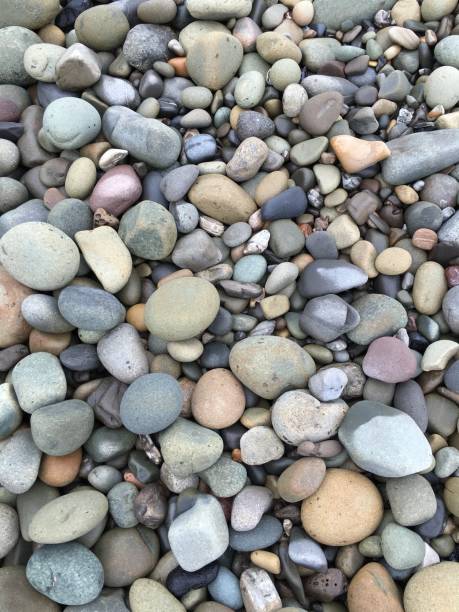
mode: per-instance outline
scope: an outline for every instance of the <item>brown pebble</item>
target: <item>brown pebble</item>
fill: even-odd
[[[437,234],[433,230],[426,228],[418,228],[414,233],[412,237],[412,244],[416,247],[423,250],[430,251],[437,244],[438,240]]]
[[[57,26],[52,24],[48,24],[40,29],[38,32],[38,35],[44,43],[57,45],[60,46],[65,46],[65,33]]]
[[[22,316],[21,309],[22,302],[25,298],[33,293],[30,289],[21,284],[8,274],[0,264],[0,348],[5,348],[14,344],[24,342],[29,335],[31,328]]]
[[[250,555],[250,559],[253,564],[258,566],[272,574],[280,574],[281,570],[281,566],[279,557],[274,553],[263,550],[254,550]]]
[[[459,285],[459,265],[451,265],[453,266],[448,266],[445,270],[446,279],[447,281],[448,287],[453,287],[457,285]]]
[[[236,378],[230,371],[223,368],[216,368],[206,372],[198,381],[193,393],[191,403],[193,416],[200,425],[214,429],[220,429],[231,426],[239,420],[243,413],[245,406],[245,396],[242,386]]]
[[[292,503],[298,502],[312,495],[320,486],[325,476],[326,470],[326,464],[321,458],[308,458],[300,458],[281,473],[278,482],[278,487],[279,495],[285,500]]]
[[[47,333],[34,329],[30,332],[29,341],[29,348],[31,353],[40,352],[48,352],[57,356],[71,344],[71,332],[56,334]]]
[[[347,601],[349,612],[403,612],[403,608],[399,591],[393,579],[385,567],[381,563],[372,562],[367,564],[358,571],[353,578],[349,586],[347,597]]]
[[[390,150],[384,142],[380,141],[368,141],[347,135],[338,135],[331,139],[330,144],[337,156],[342,166],[346,172],[357,173],[370,166],[389,157],[391,153]]]
[[[127,310],[126,317],[126,321],[135,327],[139,332],[144,332],[148,330],[145,324],[144,318],[145,304],[140,303],[132,306]]]
[[[43,455],[39,472],[39,478],[47,485],[55,487],[62,487],[71,483],[77,476],[80,468],[82,457],[82,449],[79,448],[68,455],[58,456]]]
[[[168,63],[174,68],[176,76],[184,77],[188,77],[188,72],[186,62],[186,57],[176,57],[169,60]]]

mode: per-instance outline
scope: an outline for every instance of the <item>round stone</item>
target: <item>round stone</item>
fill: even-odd
[[[160,286],[149,299],[145,308],[145,323],[150,333],[168,341],[177,341],[186,340],[199,335],[210,325],[217,315],[220,304],[218,292],[210,282],[197,277],[189,277],[172,280]]]
[[[55,100],[47,106],[43,118],[43,130],[46,136],[53,145],[59,149],[77,149],[93,141],[100,131],[101,127],[101,121],[100,116],[96,108],[84,100],[73,97],[63,97]]]
[[[221,429],[231,426],[241,418],[245,408],[245,395],[242,386],[236,378],[229,370],[222,368],[215,368],[204,373],[195,386],[191,400],[192,415],[199,424],[212,429]]]
[[[172,214],[163,206],[155,202],[146,200],[129,209],[122,217],[119,228],[119,234],[122,240],[133,254],[148,260],[161,260],[165,258],[173,251],[177,238],[177,228]]]
[[[124,321],[126,312],[124,307],[118,299],[110,293],[101,289],[92,287],[76,286],[68,286],[60,292],[58,300],[58,307],[61,314],[72,326],[86,330],[97,331],[106,331],[115,327]]]
[[[291,340],[274,336],[257,336],[245,339],[235,344],[230,353],[229,361],[231,370],[239,380],[253,392],[266,399],[274,399],[289,387],[304,387],[308,379],[315,371],[315,363],[306,351]]]
[[[25,52],[30,45],[39,44],[42,42],[39,36],[25,27],[21,27],[15,24],[8,27],[0,27],[0,83],[7,83],[11,85],[26,86],[33,83],[33,78],[29,75],[25,69],[23,60]],[[2,17],[0,17],[0,23],[3,16],[3,6],[2,8]]]
[[[459,568],[457,563],[445,561],[421,569],[412,576],[405,587],[404,596],[404,605],[406,612],[429,612],[435,609],[442,609],[455,612],[459,609]]]
[[[375,263],[375,267],[379,273],[389,275],[397,275],[402,274],[409,270],[412,260],[410,253],[406,250],[398,247],[390,247],[381,252],[376,258]]]
[[[405,327],[408,319],[405,308],[396,300],[388,296],[381,294],[367,294],[357,299],[352,305],[360,317],[360,322],[357,326],[347,333],[349,339],[353,342],[363,345],[367,345],[377,338],[393,334],[401,328]]]
[[[424,86],[425,97],[427,104],[431,108],[441,104],[447,111],[454,107],[459,99],[459,71],[457,67],[449,66],[442,66],[433,71],[429,76]]]
[[[16,226],[9,230],[0,240],[0,262],[14,278],[28,287],[41,291],[51,291],[67,285],[76,276],[80,263],[80,256],[77,246],[65,233],[51,225],[41,222],[28,222]]]
[[[243,58],[243,49],[241,44],[237,38],[228,34],[220,32],[211,32],[199,37],[190,48],[187,53],[187,69],[190,76],[197,85],[206,87],[212,90],[218,90],[225,86],[238,70]]]
[[[67,384],[64,372],[59,361],[55,356],[45,352],[38,352],[27,356],[18,363],[14,368],[12,372],[11,379],[18,401],[23,411],[31,414],[37,409],[43,406],[64,400],[67,392]]]
[[[130,27],[129,22],[123,11],[118,7],[106,5],[89,8],[81,13],[77,18],[75,22],[75,31],[79,41],[89,47],[97,51],[109,51],[122,45]]]
[[[122,323],[104,335],[99,341],[97,345],[97,354],[104,367],[116,378],[120,381],[129,384],[139,377],[149,372],[149,365],[147,355],[144,346],[136,329],[131,325],[127,323]]]
[[[243,462],[248,465],[261,465],[282,458],[284,451],[284,446],[281,441],[270,427],[264,426],[254,426],[242,435],[240,442],[241,456]]]
[[[132,383],[123,396],[120,406],[120,415],[123,425],[130,431],[137,434],[148,434],[155,433],[164,429],[173,423],[180,413],[183,399],[183,394],[179,384],[170,374],[155,373],[141,376]]]
[[[370,609],[378,610],[378,608],[387,612],[403,612],[403,608],[399,591],[396,584],[387,569],[380,563],[372,562],[365,565],[354,575],[348,589],[347,598],[347,603],[349,612],[366,612]]]
[[[397,383],[404,382],[416,376],[417,362],[414,354],[405,343],[398,339],[393,337],[383,337],[375,340],[369,345],[367,352],[362,363],[362,367],[365,374],[371,378],[388,383]]]
[[[333,468],[328,470],[320,487],[312,496],[302,502],[301,511],[302,524],[306,532],[314,539],[322,544],[330,546],[343,546],[356,543],[373,533],[381,521],[383,514],[383,501],[377,488],[368,478],[354,471]],[[335,520],[338,515],[340,520]]]
[[[45,545],[34,552],[27,563],[26,571],[27,579],[34,588],[54,601],[63,605],[83,605],[95,599],[101,592],[104,582],[104,575],[102,566],[96,555],[81,544],[73,542],[63,544],[53,545]]]
[[[428,480],[418,474],[415,474],[402,478],[389,479],[386,484],[386,490],[392,512],[397,523],[404,526],[412,526],[421,524],[431,519],[435,514],[437,507],[437,503],[434,492]]]
[[[142,186],[139,177],[132,167],[125,164],[108,169],[95,186],[90,198],[89,203],[92,211],[96,212],[98,208],[102,208],[111,214],[118,217],[127,209],[139,199],[142,191]]]
[[[397,570],[405,570],[415,567],[421,563],[424,557],[425,551],[425,544],[422,538],[415,532],[405,527],[390,522],[383,530],[381,534],[381,546],[383,555],[386,562],[393,568]]]
[[[29,527],[29,535],[32,541],[41,544],[60,544],[72,541],[87,533],[97,526],[104,518],[108,510],[107,498],[101,493],[97,491],[81,489],[59,497],[42,506],[34,515]]]
[[[326,464],[321,458],[308,457],[299,459],[282,472],[278,480],[278,491],[281,498],[290,503],[295,503],[311,496],[320,486],[325,476],[326,470]]]

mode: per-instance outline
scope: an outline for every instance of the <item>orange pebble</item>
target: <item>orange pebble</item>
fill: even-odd
[[[80,448],[71,453],[63,456],[57,456],[43,455],[39,472],[39,478],[46,484],[50,486],[61,487],[73,482],[77,476],[80,468],[82,457],[82,449]]]
[[[30,334],[29,339],[29,348],[31,353],[40,352],[48,352],[57,356],[70,345],[71,339],[71,333],[67,332],[58,334],[54,334],[42,332],[36,329],[33,329]]]
[[[186,62],[186,57],[177,57],[170,59],[168,63],[173,67],[177,76],[188,77],[189,75],[188,74]]]
[[[137,331],[142,332],[147,331],[147,328],[145,324],[144,318],[145,304],[139,303],[130,307],[127,311],[126,317],[126,321],[135,327]]]
[[[65,46],[65,33],[57,26],[52,24],[48,24],[40,29],[38,33],[39,36],[44,43],[53,44],[61,46]]]

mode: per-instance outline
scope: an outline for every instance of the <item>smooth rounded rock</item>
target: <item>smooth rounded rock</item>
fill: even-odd
[[[414,574],[407,583],[404,594],[404,605],[406,612],[426,612],[440,606],[449,611],[454,612],[458,609],[459,583],[458,584],[459,571],[456,563],[446,561],[424,568]]]
[[[67,388],[66,378],[63,370],[58,360],[55,356],[45,352],[38,352],[27,356],[18,363],[13,369],[11,379],[18,401],[23,411],[31,414],[39,408],[65,399]]]
[[[223,368],[216,368],[206,372],[198,381],[191,398],[191,407],[194,418],[199,424],[212,429],[221,429],[230,426],[238,421],[244,412],[245,404],[245,396],[242,386],[230,371]]]
[[[20,565],[12,565],[1,568],[0,573],[0,608],[5,612],[15,612],[30,609],[36,612],[58,612],[61,608],[54,602],[34,589],[27,580],[24,567]]]
[[[197,85],[207,87],[212,90],[217,90],[222,88],[234,75],[238,69],[241,63],[243,55],[243,49],[241,44],[238,39],[231,35],[219,32],[211,32],[198,38],[188,51],[187,56],[187,69],[190,76]]]
[[[60,292],[58,300],[58,307],[61,314],[68,323],[68,324],[78,328],[94,331],[106,331],[122,323],[125,317],[125,308],[117,298],[107,291],[91,287],[70,286],[65,288]]]

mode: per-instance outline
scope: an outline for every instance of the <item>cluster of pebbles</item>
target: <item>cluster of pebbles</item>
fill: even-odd
[[[459,0],[60,0],[0,0],[0,612],[276,612],[459,612]]]

